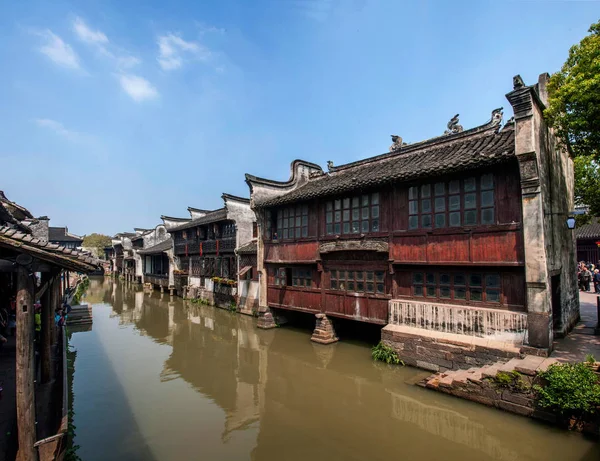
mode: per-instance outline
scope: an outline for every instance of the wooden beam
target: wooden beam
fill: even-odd
[[[36,440],[35,411],[35,397],[34,382],[35,364],[33,339],[34,323],[34,284],[27,268],[19,267],[17,278],[17,298],[16,315],[17,319],[16,340],[16,392],[17,420],[19,449],[17,455],[17,461],[37,461],[37,453],[34,447]]]
[[[42,281],[46,284],[47,288],[44,293],[41,299],[42,307],[41,318],[42,316],[42,326],[40,342],[41,382],[46,383],[52,379],[52,365],[51,356],[52,334],[52,330],[54,322],[54,302],[55,296],[54,291],[55,273],[44,273]]]

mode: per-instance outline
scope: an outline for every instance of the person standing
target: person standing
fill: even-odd
[[[594,272],[593,276],[594,288],[594,292],[598,294],[600,294],[600,269],[595,269]]]
[[[582,274],[582,280],[584,287],[584,291],[589,292],[590,290],[590,284],[592,281],[592,274],[589,269],[585,266],[584,266]]]

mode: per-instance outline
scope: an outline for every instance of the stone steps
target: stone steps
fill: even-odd
[[[71,311],[68,315],[67,320],[67,325],[74,325],[91,324],[93,321],[92,309],[90,305],[76,305],[78,306],[73,306]]]
[[[482,380],[495,378],[499,372],[504,372],[509,373],[516,371],[521,374],[529,376],[534,376],[538,373],[546,370],[551,364],[559,362],[556,359],[533,356],[526,356],[523,358],[513,358],[506,362],[497,362],[491,365],[487,365],[477,368],[451,370],[437,373],[425,379],[421,384],[425,387],[435,389],[440,388],[460,387],[470,382],[476,384],[481,384]]]

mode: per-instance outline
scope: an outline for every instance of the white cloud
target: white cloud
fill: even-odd
[[[107,37],[104,33],[99,30],[95,31],[89,28],[86,24],[81,18],[77,17],[73,22],[73,29],[79,38],[81,40],[87,43],[98,44],[107,44],[109,41]]]
[[[154,86],[147,80],[139,76],[131,74],[121,74],[119,77],[119,81],[123,89],[131,98],[137,102],[153,99],[159,96],[158,92]]]
[[[45,55],[55,63],[64,67],[75,69],[80,69],[79,59],[77,55],[70,45],[63,41],[60,37],[49,30],[45,30],[45,31],[37,33],[40,36],[46,41],[45,45],[41,47],[39,51]]]
[[[40,127],[49,129],[55,132],[55,133],[72,141],[76,141],[80,139],[81,136],[80,133],[65,128],[63,124],[57,121],[50,119],[36,119],[35,122]]]
[[[195,42],[189,42],[176,35],[170,33],[166,35],[159,36],[157,41],[159,48],[159,55],[157,59],[160,65],[163,70],[174,70],[180,68],[183,64],[185,55],[192,55],[196,58],[202,60],[206,60],[211,56],[211,52],[205,47]]]
[[[100,54],[110,59],[118,69],[129,69],[141,63],[141,59],[137,57],[130,55],[127,51],[123,50],[111,43],[106,34],[99,30],[94,30],[89,27],[82,18],[76,17],[73,22],[72,27],[75,33],[80,40],[85,43],[96,48]]]
[[[195,23],[198,28],[200,34],[210,34],[208,33],[222,34],[226,33],[226,29],[224,28],[217,27],[203,23],[204,22],[195,21]]]

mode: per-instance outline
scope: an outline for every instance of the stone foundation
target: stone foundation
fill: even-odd
[[[261,307],[258,311],[257,327],[263,329],[268,329],[275,328],[278,326],[276,322],[275,318],[270,308]]]
[[[399,325],[388,325],[382,329],[381,338],[384,343],[394,349],[405,364],[433,371],[453,369],[464,369],[508,360],[521,355],[520,349],[518,345],[463,335],[444,333]]]
[[[330,344],[338,341],[332,322],[329,320],[325,314],[320,313],[316,315],[316,324],[315,329],[311,337],[311,341],[321,344]]]

